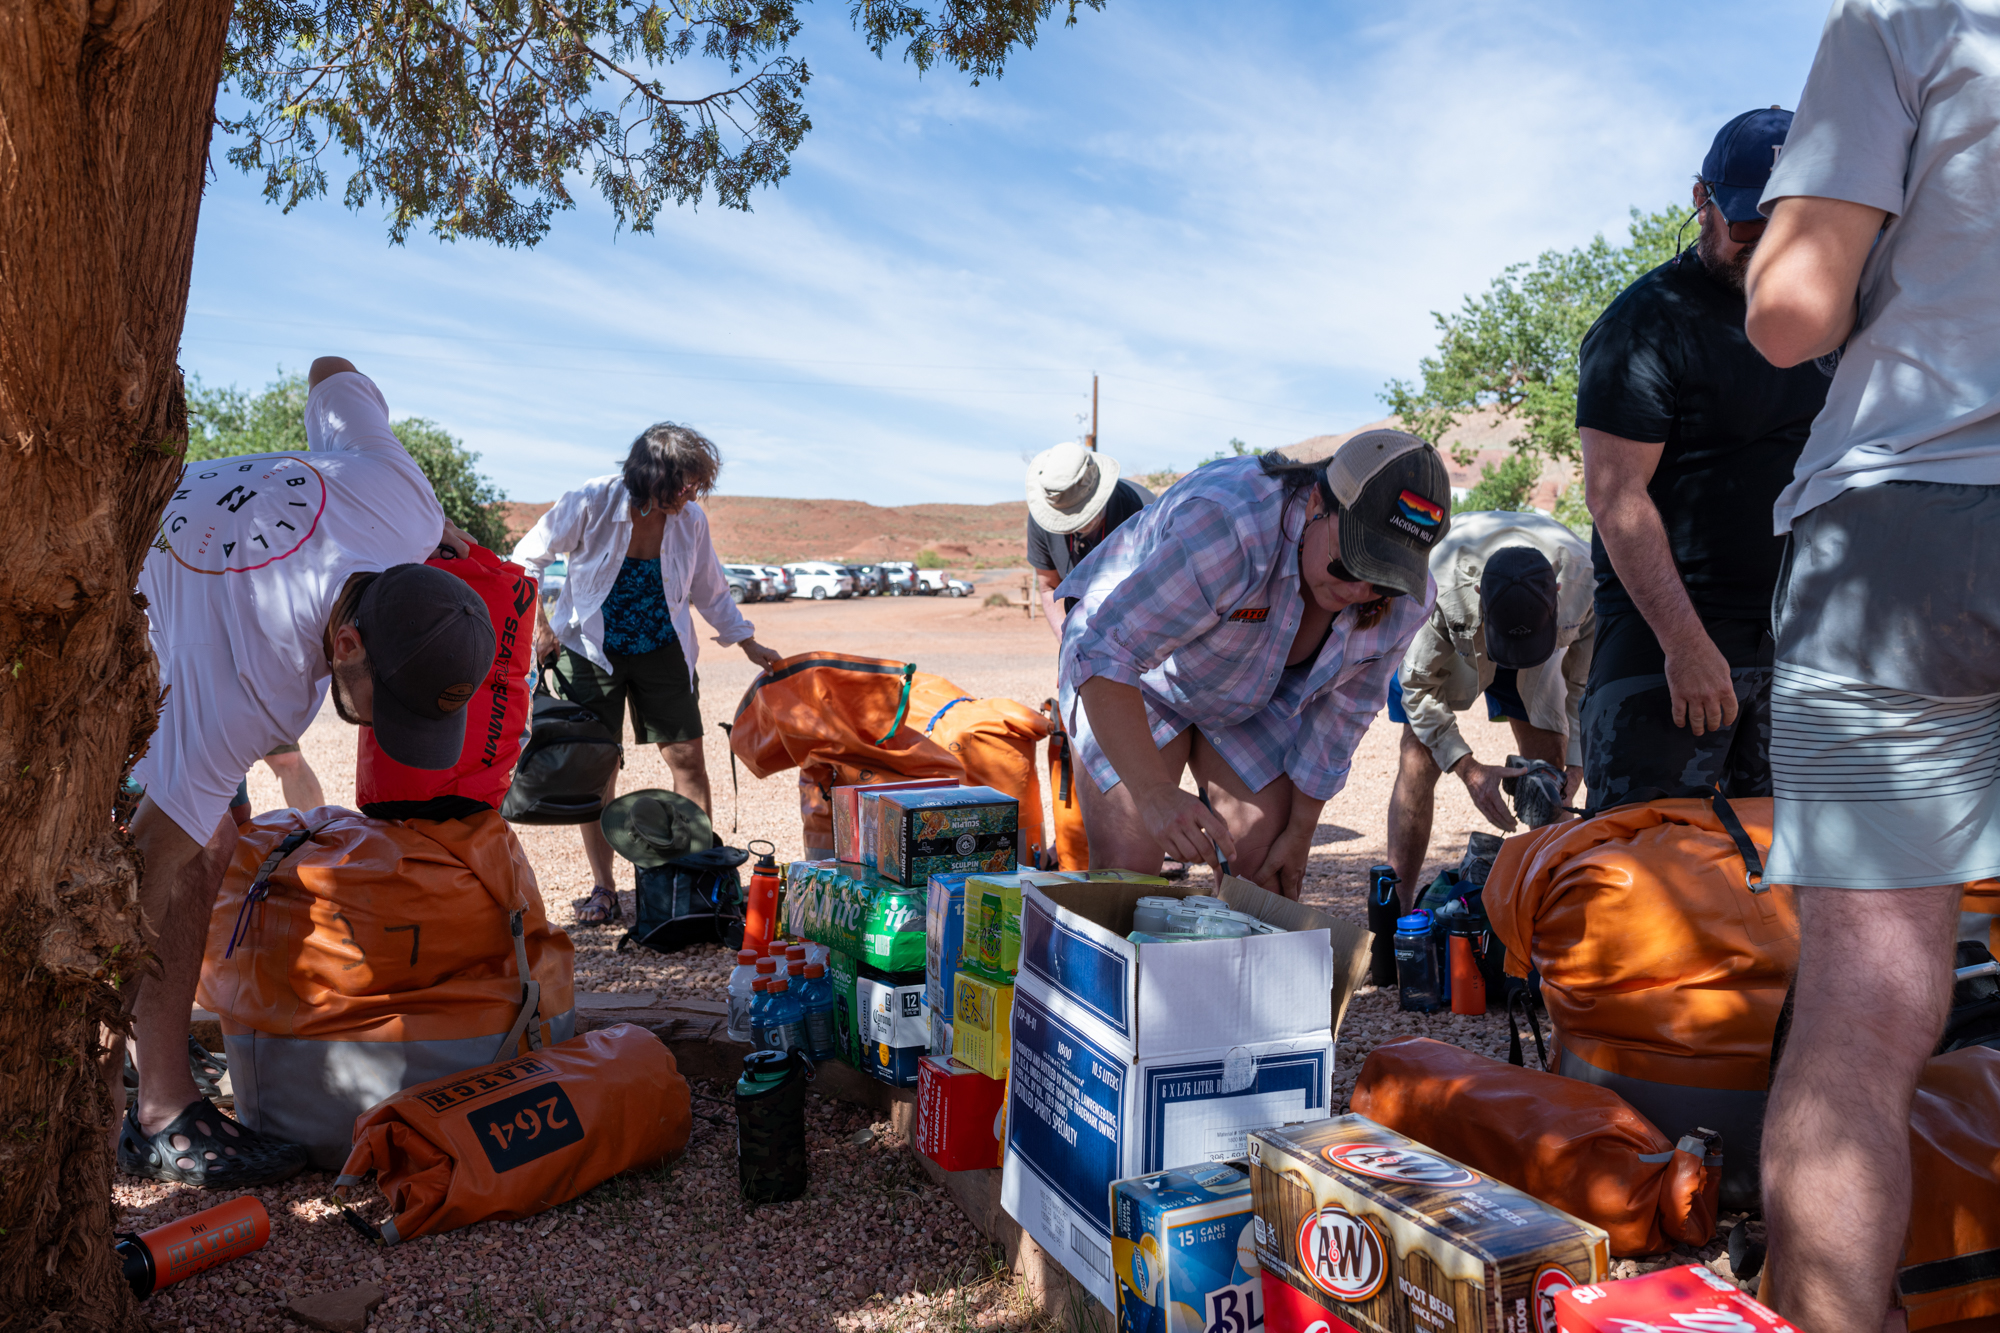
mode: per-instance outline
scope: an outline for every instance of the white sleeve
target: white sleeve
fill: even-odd
[[[305,411],[305,425],[309,448],[315,451],[361,452],[391,448],[403,453],[405,448],[390,429],[386,401],[374,382],[359,372],[351,371],[331,375],[310,390]]]
[[[1898,215],[1904,213],[1906,176],[1920,113],[1920,93],[1876,7],[1867,0],[1836,0],[1827,20],[1798,109],[1759,205],[1767,215],[1778,199],[1791,196],[1813,196],[1858,203]]]
[[[517,543],[508,558],[527,569],[539,582],[542,571],[557,555],[573,552],[581,535],[581,521],[584,511],[583,492],[573,491],[564,494]]]
[[[726,647],[754,637],[754,626],[742,614],[730,596],[728,582],[713,546],[705,513],[698,504],[689,503],[687,515],[698,522],[698,532],[690,531],[691,547],[688,553],[690,564],[690,604],[716,632],[716,642]]]

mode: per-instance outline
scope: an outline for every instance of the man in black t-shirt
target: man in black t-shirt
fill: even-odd
[[[1114,530],[1156,498],[1150,490],[1133,481],[1121,479],[1117,460],[1073,443],[1064,443],[1038,454],[1030,463],[1026,485],[1029,514],[1026,526],[1026,551],[1030,567],[1036,572],[1046,622],[1060,644],[1065,613],[1052,594],[1061,581]]]
[[[1744,274],[1765,222],[1756,205],[1792,116],[1773,107],[1739,115],[1718,132],[1693,191],[1701,226],[1698,244],[1635,281],[1601,315],[1581,344],[1577,416],[1593,535],[1597,640],[1582,716],[1586,783],[1592,812],[1640,798],[1650,789],[1675,797],[1717,784],[1730,796],[1769,796],[1770,606],[1783,551],[1771,515],[1827,393],[1828,375],[1812,363],[1781,371],[1764,360],[1744,335]]]

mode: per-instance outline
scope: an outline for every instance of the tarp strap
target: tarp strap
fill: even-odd
[[[718,721],[717,726],[725,733],[726,745],[729,750],[732,782],[732,833],[739,831],[740,813],[740,784],[738,774],[738,759],[733,747],[733,723]]]
[[[1760,856],[1741,821],[1731,807],[1718,785],[1712,793],[1712,806],[1718,819],[1734,843],[1745,865],[1745,885],[1753,895],[1768,892],[1768,886],[1763,883],[1764,866]]]
[[[972,696],[962,695],[947,703],[934,714],[924,728],[925,733],[931,732],[946,713],[952,708],[961,703],[974,701]]]
[[[1511,991],[1507,1001],[1507,1014],[1510,1032],[1509,1063],[1519,1067],[1526,1067],[1516,1012],[1517,1008],[1526,1019],[1533,1036],[1540,1066],[1545,1071],[1549,1070],[1548,1056],[1535,1010],[1533,997],[1526,985]]]
[[[533,1021],[539,1016],[540,984],[530,973],[524,938],[524,910],[515,910],[510,915],[510,930],[512,935],[517,968],[523,982],[522,1005],[510,1030],[503,1038],[492,1059],[496,1062],[512,1058],[525,1034],[530,1050],[541,1049],[542,1043],[539,1024]]]
[[[902,726],[906,717],[916,668],[915,663],[905,663],[902,668],[902,682],[898,706],[891,726],[883,736],[875,742],[876,746],[885,746]]]
[[[1049,740],[1052,756],[1059,761],[1059,790],[1055,793],[1058,804],[1067,805],[1071,797],[1072,787],[1072,761],[1070,741],[1063,727],[1059,709],[1055,698],[1046,699],[1042,710],[1050,725]]]

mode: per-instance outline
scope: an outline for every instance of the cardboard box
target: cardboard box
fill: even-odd
[[[1798,1333],[1785,1319],[1702,1265],[1686,1265],[1619,1281],[1552,1290],[1543,1294],[1542,1312],[1554,1318],[1541,1326],[1565,1333],[1620,1333],[1637,1328],[1676,1330],[1737,1330],[1741,1333]]]
[[[1002,1202],[1007,1212],[1101,1303],[1112,1307],[1110,1182],[1164,1169],[1242,1156],[1248,1130],[1329,1116],[1337,1017],[1365,973],[1370,936],[1364,929],[1231,878],[1220,895],[1233,905],[1287,931],[1238,939],[1136,945],[1128,942],[1133,906],[1142,895],[1188,896],[1194,889],[1126,882],[1039,885],[1023,888],[1021,964],[1016,980]]]
[[[957,1061],[928,1055],[919,1061],[917,1150],[947,1171],[997,1168],[1002,1160],[1005,1082],[986,1076]]]
[[[781,922],[788,933],[849,954],[858,962],[889,972],[922,971],[927,953],[924,895],[849,864],[796,863],[815,867],[787,897]]]
[[[906,790],[959,786],[958,779],[941,778],[840,786],[830,789],[835,859],[865,865],[863,857],[863,826],[860,816],[860,794],[867,791]]]
[[[1018,861],[1018,800],[989,787],[954,788],[868,794],[876,810],[876,871],[885,878],[907,886],[924,887],[930,874],[1013,871]]]
[[[860,1050],[856,1068],[894,1086],[916,1087],[920,1060],[928,1054],[927,1014],[923,1006],[924,977],[921,969],[890,974],[863,963],[858,966],[856,984],[856,1015]]]
[[[858,1008],[858,965],[854,958],[836,949],[830,949],[827,960],[827,976],[832,985],[835,997],[834,1016],[836,1056],[853,1067],[859,1068],[861,1063],[861,1033],[863,1029]]]
[[[1015,989],[1010,977],[992,975],[972,967],[962,967],[954,978],[955,1018],[951,1021],[953,1058],[995,1079],[1004,1079],[1008,1073],[1010,1054],[1010,1027]]]
[[[952,982],[963,955],[967,885],[976,876],[969,871],[950,874],[934,874],[927,880],[926,901],[927,994],[930,1009],[948,1023],[952,1020],[954,1000]],[[1002,875],[987,872],[976,875],[983,882],[1016,880],[1024,873],[1052,882],[1077,882],[1084,876],[1059,872],[1017,871]],[[1018,906],[1015,913],[1015,937],[1018,942]]]
[[[1609,1265],[1607,1232],[1437,1153],[1358,1114],[1258,1131],[1249,1136],[1258,1259],[1267,1281],[1279,1282],[1358,1333],[1542,1333],[1539,1301],[1553,1289],[1600,1280]],[[1267,1301],[1267,1328],[1282,1304],[1275,1296]]]
[[[963,935],[960,948],[961,967],[971,963],[990,973],[1012,975],[1019,969],[1021,893],[1025,885],[1074,883],[1086,878],[1078,874],[1026,870],[1008,874],[973,874],[965,877]]]
[[[1248,1173],[1231,1163],[1213,1163],[1115,1182],[1110,1189],[1114,1223],[1113,1262],[1117,1283],[1117,1312],[1119,1333],[1180,1333],[1184,1330],[1220,1333],[1250,1333],[1265,1324],[1252,1227],[1252,1196]]]

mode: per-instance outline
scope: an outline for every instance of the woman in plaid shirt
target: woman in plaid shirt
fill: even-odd
[[[1345,784],[1351,754],[1385,700],[1388,681],[1436,598],[1426,557],[1449,526],[1449,481],[1436,449],[1403,432],[1376,429],[1354,437],[1324,463],[1302,464],[1274,455],[1228,460],[1199,469],[1118,530],[1064,581],[1056,596],[1073,600],[1059,659],[1060,704],[1079,759],[1079,788],[1094,866],[1157,873],[1165,856],[1221,867],[1296,899],[1322,806]],[[1202,797],[1180,790],[1181,774],[1191,769]]]

